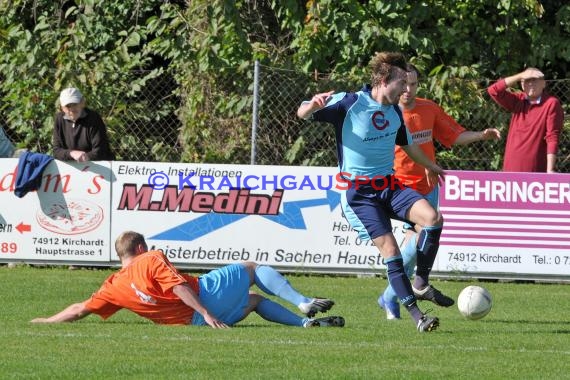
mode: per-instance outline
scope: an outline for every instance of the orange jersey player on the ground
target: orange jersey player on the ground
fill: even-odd
[[[226,265],[197,277],[181,274],[169,261],[161,251],[148,251],[148,246],[142,234],[132,231],[125,231],[115,240],[115,247],[123,268],[107,278],[98,291],[85,301],[70,305],[61,311],[49,317],[34,318],[33,323],[48,323],[71,322],[81,319],[93,313],[106,319],[122,308],[128,309],[141,316],[160,324],[208,325],[214,328],[226,328],[235,324],[254,311],[266,320],[290,326],[307,327],[343,327],[345,322],[342,316],[332,316],[314,319],[315,313],[328,311],[334,304],[333,300],[322,298],[309,298],[295,290],[285,278],[273,268],[250,261]],[[254,284],[264,292],[297,306],[304,315],[298,315],[279,303],[249,290]]]
[[[134,258],[129,266],[125,267],[108,277],[97,292],[88,300],[85,306],[90,311],[106,319],[122,308],[126,308],[143,317],[160,324],[191,324],[194,310],[186,305],[172,290],[174,286],[185,283],[189,284],[197,295],[199,291],[197,278],[179,273],[175,267],[167,260],[161,251],[150,251]]]

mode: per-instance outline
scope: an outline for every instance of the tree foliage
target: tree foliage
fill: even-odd
[[[351,86],[367,81],[367,64],[374,51],[391,50],[403,51],[425,74],[421,95],[433,98],[461,121],[467,120],[484,100],[480,82],[515,73],[528,66],[539,66],[552,78],[567,78],[570,61],[570,6],[566,1],[510,0],[425,0],[420,2],[400,0],[234,0],[191,1],[115,0],[3,0],[0,4],[0,113],[5,116],[7,126],[25,145],[48,151],[57,94],[64,86],[75,85],[84,89],[89,99],[97,99],[96,105],[108,124],[112,141],[119,158],[128,159],[135,150],[145,146],[151,160],[174,160],[178,158],[189,161],[229,162],[248,151],[251,119],[253,61],[258,60],[264,65],[310,73],[317,77],[326,72],[329,82]],[[160,106],[150,103],[145,95],[149,83],[171,78],[177,83],[172,89],[173,101]],[[302,144],[312,144],[307,134],[284,131],[294,136],[285,141],[293,149],[283,154],[290,163],[319,163],[319,156],[303,160],[296,154]],[[280,88],[283,97],[299,98],[315,90],[318,84],[308,82],[301,86]],[[135,115],[150,126],[144,133],[129,130],[129,115]],[[166,125],[159,134],[150,127],[173,115],[179,119],[179,129]],[[177,147],[165,143],[164,135],[178,132]],[[282,110],[266,110],[265,119],[272,122]]]
[[[24,145],[42,151],[50,150],[50,139],[57,98],[60,90],[68,86],[76,86],[84,91],[88,104],[90,99],[97,99],[96,103],[90,105],[100,111],[108,125],[111,138],[120,157],[128,154],[129,150],[141,145],[153,146],[156,159],[171,157],[171,148],[166,146],[158,150],[159,137],[137,135],[128,130],[129,115],[136,114],[139,119],[150,123],[160,114],[171,110],[157,110],[147,104],[141,92],[147,82],[160,75],[164,69],[153,61],[154,54],[145,48],[151,34],[145,24],[147,18],[159,11],[155,1],[137,1],[137,6],[120,1],[104,2],[92,0],[58,2],[45,0],[14,0],[1,2],[0,8],[0,66],[2,106],[0,110],[6,117],[7,124],[13,129]]]

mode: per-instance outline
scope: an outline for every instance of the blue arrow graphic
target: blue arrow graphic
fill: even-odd
[[[158,240],[166,240],[191,241],[197,238],[219,229],[225,226],[233,223],[250,215],[247,214],[228,214],[208,213],[199,217],[151,237],[149,239]]]
[[[325,198],[286,202],[283,203],[283,212],[277,215],[263,215],[263,217],[281,225],[294,229],[306,229],[306,225],[301,210],[303,208],[318,206],[328,204],[332,212],[339,203],[340,199],[340,194],[333,191],[327,190],[327,197]]]
[[[202,236],[231,224],[246,217],[253,216],[249,214],[220,214],[211,212],[151,237],[148,239],[157,240],[191,241]],[[261,215],[265,218],[289,228],[296,229],[306,229],[306,225],[301,210],[302,208],[313,207],[323,205],[329,205],[331,212],[339,205],[340,198],[340,194],[334,191],[326,190],[326,198],[284,202],[283,205],[283,211],[278,215]]]

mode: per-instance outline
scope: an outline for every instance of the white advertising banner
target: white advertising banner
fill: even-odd
[[[378,273],[384,267],[377,249],[369,242],[361,241],[343,217],[339,202],[342,192],[350,184],[337,180],[337,168],[126,162],[103,162],[71,163],[52,161],[44,171],[40,188],[20,198],[14,196],[18,159],[1,159],[0,164],[0,262],[21,261],[25,262],[119,264],[113,246],[116,238],[122,231],[133,230],[144,234],[151,249],[161,249],[173,263],[182,268],[210,268],[241,260],[252,260],[287,271],[342,273]],[[439,253],[433,268],[434,273],[445,277],[476,276],[495,278],[525,278],[570,280],[570,174],[555,174],[449,171],[440,190],[440,208],[445,220]],[[393,231],[399,243],[403,240],[402,222],[393,221]]]
[[[14,193],[17,175],[18,159],[0,159],[0,258],[8,260],[22,259],[31,262],[109,262],[110,258],[109,234],[110,228],[110,182],[112,177],[109,162],[68,163],[54,160],[43,170],[41,184],[37,190],[31,191],[19,199]]]
[[[113,162],[116,179],[113,183],[112,200],[112,241],[126,228],[144,233],[150,248],[162,250],[173,263],[197,267],[217,266],[241,260],[250,260],[272,265],[281,269],[320,271],[343,273],[356,272],[377,272],[383,265],[377,249],[368,242],[361,241],[342,216],[339,186],[347,186],[336,181],[336,168],[153,163]],[[402,234],[397,223],[395,233],[402,239]],[[113,252],[112,259],[119,260]]]

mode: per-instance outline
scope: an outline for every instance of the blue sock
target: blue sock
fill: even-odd
[[[255,275],[254,282],[261,290],[270,295],[277,296],[291,303],[296,306],[300,305],[302,303],[310,302],[312,299],[307,298],[295,290],[290,284],[281,274],[271,267],[262,265],[258,265],[255,271]]]
[[[421,289],[425,287],[429,284],[429,276],[439,248],[439,242],[442,230],[442,226],[426,226],[428,227],[423,227],[419,234],[417,244],[417,264],[416,275],[414,285],[417,289]]]
[[[387,267],[387,274],[389,282],[400,300],[401,304],[407,307],[413,303],[415,304],[416,299],[413,293],[411,283],[404,270],[402,255],[398,255],[384,261]]]
[[[303,326],[304,322],[309,318],[301,317],[283,306],[271,300],[264,298],[257,306],[255,310],[257,314],[261,316],[264,319],[269,321],[291,326]]]
[[[390,259],[386,260],[387,272],[389,281],[399,298],[402,305],[404,306],[416,323],[422,318],[423,314],[417,305],[417,301],[412,289],[411,283],[404,270],[403,261],[402,256],[397,256]]]
[[[409,279],[412,277],[416,263],[416,239],[417,235],[413,234],[404,247],[401,252],[403,260],[404,270]],[[391,284],[389,283],[382,296],[386,302],[398,302],[398,297]]]

